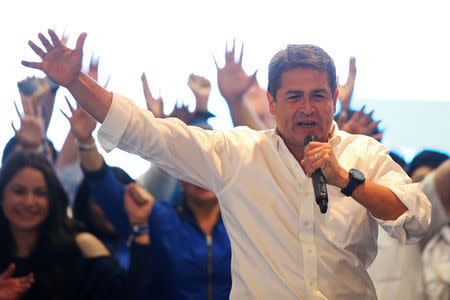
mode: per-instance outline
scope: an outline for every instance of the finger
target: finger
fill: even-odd
[[[78,37],[75,50],[80,51],[82,51],[86,37],[87,37],[87,33],[84,32]]]
[[[355,63],[356,61],[355,57],[350,57],[349,66],[349,75],[352,75],[354,77],[356,74],[356,67]]]
[[[21,120],[22,118],[21,113],[20,112],[15,101],[14,102],[15,109],[17,113],[17,115],[18,115]]]
[[[45,36],[41,33],[40,34],[39,32],[38,37],[47,51],[49,51],[53,48],[51,44]]]
[[[382,131],[381,133],[379,133],[372,135],[373,138],[379,142],[381,142],[383,135]]]
[[[73,112],[77,109],[73,107],[70,102],[66,96],[64,96],[65,99],[67,104],[68,104],[70,110],[73,115]]]
[[[238,62],[239,65],[242,65],[243,53],[244,48],[244,44],[242,43],[240,55]]]
[[[33,68],[36,69],[42,70],[42,63],[34,62],[25,61],[21,61],[21,64],[27,67]]]
[[[344,124],[347,120],[347,114],[345,110],[341,110],[341,113],[339,114],[338,125],[339,128],[342,129]]]
[[[109,74],[109,75],[104,86],[105,90],[106,89],[109,83],[111,76],[111,74]]]
[[[57,46],[61,46],[62,45],[60,40],[59,38],[53,30],[49,29],[48,32],[55,47]]]
[[[148,88],[148,83],[145,72],[143,72],[141,76],[141,80],[145,88],[146,85]]]
[[[364,126],[368,124],[371,120],[372,118],[373,110],[368,114],[364,114],[362,118],[361,122]]]
[[[11,263],[5,271],[1,274],[0,273],[0,278],[2,279],[6,279],[12,276],[14,273],[16,269],[15,264]]]
[[[28,44],[37,55],[42,58],[44,57],[46,53],[32,41],[30,40],[28,43]]]
[[[235,39],[233,39],[233,46],[231,52],[231,56],[234,62],[235,60]]]
[[[17,131],[18,132],[14,125],[13,121],[11,121],[11,126],[13,130],[15,135],[17,135]]]
[[[215,58],[214,53],[213,55],[213,59],[217,70],[219,70],[220,69]]]
[[[371,122],[367,127],[367,134],[371,134],[377,127],[381,121],[376,121],[378,122]]]

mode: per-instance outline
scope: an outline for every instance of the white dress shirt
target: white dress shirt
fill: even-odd
[[[450,299],[450,226],[445,226],[438,235],[435,236],[427,245],[423,254],[423,259],[427,300],[446,300]]]
[[[384,231],[379,231],[378,242],[378,253],[376,258],[368,270],[376,289],[378,299],[383,300],[399,299],[416,300],[426,300],[424,278],[424,270],[422,262],[422,246],[441,230],[449,221],[436,190],[434,182],[434,171],[425,177],[420,183],[420,189],[427,197],[431,204],[431,223],[426,233],[419,243],[408,245],[402,244],[398,240],[391,237]]]
[[[220,130],[208,131],[195,127],[191,127],[176,119],[155,119],[151,112],[137,107],[129,100],[115,93],[109,112],[98,132],[99,141],[107,152],[117,147],[151,161],[172,175],[215,192],[218,197],[224,222],[230,239],[232,250],[232,282],[231,299],[376,299],[375,289],[366,270],[377,254],[377,222],[392,236],[404,242],[416,242],[426,229],[430,221],[430,204],[416,184],[410,184],[410,180],[400,167],[391,160],[385,147],[373,139],[363,136],[350,135],[338,130],[334,123],[333,136],[329,142],[341,166],[347,169],[356,168],[363,172],[367,179],[390,188],[409,210],[396,220],[384,221],[372,217],[369,212],[351,197],[345,197],[337,187],[328,185],[329,200],[327,214],[321,214],[315,202],[311,179],[305,175],[302,169],[275,130],[255,131],[245,127],[238,127],[232,130]]]

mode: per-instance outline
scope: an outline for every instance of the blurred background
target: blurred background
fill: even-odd
[[[17,82],[29,76],[44,77],[43,73],[26,68],[19,64],[21,60],[40,60],[26,44],[30,38],[39,45],[37,34],[53,27],[60,36],[65,31],[69,36],[68,46],[73,48],[79,34],[84,31],[88,33],[85,45],[84,63],[87,68],[92,53],[100,57],[99,82],[103,85],[111,75],[108,89],[130,97],[140,106],[146,107],[140,76],[145,71],[154,96],[163,96],[166,114],[170,112],[177,100],[190,105],[194,109],[195,99],[187,84],[189,74],[194,73],[208,78],[213,83],[208,109],[217,116],[209,121],[216,128],[232,128],[227,104],[218,91],[213,55],[221,67],[223,65],[225,49],[235,38],[238,52],[244,43],[243,67],[248,74],[258,70],[257,78],[262,88],[267,86],[267,66],[271,57],[287,44],[310,43],[320,46],[334,58],[341,83],[347,79],[349,57],[356,57],[357,73],[352,108],[357,109],[366,104],[366,111],[374,109],[374,120],[381,120],[380,128],[384,130],[383,144],[404,156],[407,162],[420,150],[429,148],[450,153],[450,96],[449,92],[450,46],[448,31],[450,23],[446,1],[355,1],[196,1],[56,1],[43,0],[39,1],[11,1],[0,13],[2,71],[0,75],[3,103],[0,112],[0,145],[2,149],[13,133],[11,121],[18,126],[19,120],[14,109],[14,101],[20,104]],[[59,88],[48,136],[59,150],[69,129],[69,124],[59,110],[68,111],[63,95],[73,100],[67,90]],[[104,155],[110,165],[120,166],[135,178],[148,169],[149,163],[119,150]]]

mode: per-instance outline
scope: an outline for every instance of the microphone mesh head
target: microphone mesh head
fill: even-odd
[[[319,140],[318,136],[317,136],[313,134],[309,134],[305,137],[304,141],[304,145],[305,147],[310,143],[308,142],[315,141],[319,141]]]

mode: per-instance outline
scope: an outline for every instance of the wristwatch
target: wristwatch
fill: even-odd
[[[135,238],[149,233],[149,224],[139,224],[137,225],[132,225],[131,228],[131,232],[128,239],[127,244],[129,247]]]
[[[357,187],[365,182],[365,178],[362,172],[356,169],[352,168],[349,172],[349,179],[350,179],[349,183],[345,187],[341,189],[341,193],[348,197],[349,196],[351,196],[353,192]]]

